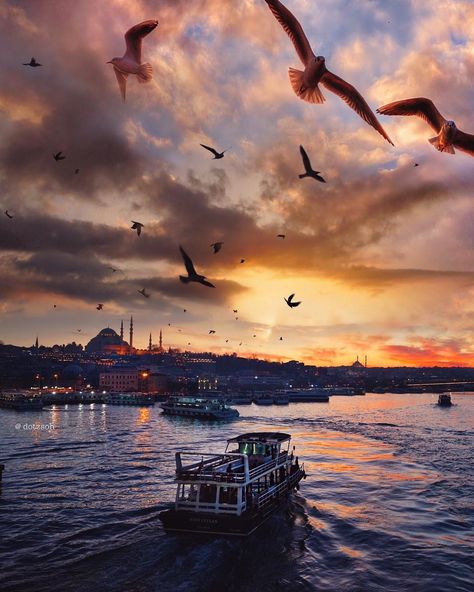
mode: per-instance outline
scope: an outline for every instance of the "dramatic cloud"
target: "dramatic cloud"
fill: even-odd
[[[471,189],[474,182],[473,157],[437,153],[427,140],[433,133],[425,123],[411,118],[383,118],[383,124],[397,145],[392,148],[336,96],[327,92],[325,105],[307,105],[295,96],[288,80],[288,67],[299,65],[293,46],[262,0],[127,0],[62,2],[7,0],[0,6],[4,63],[0,75],[0,151],[1,207],[15,216],[0,218],[2,340],[30,344],[34,333],[42,333],[44,343],[67,341],[75,325],[92,335],[107,321],[116,326],[122,317],[134,313],[139,327],[168,327],[174,345],[264,355],[282,359],[298,358],[317,363],[350,362],[363,348],[373,360],[386,364],[434,362],[468,363],[474,314],[469,296],[474,287]],[[316,52],[326,56],[329,67],[360,89],[372,107],[409,96],[428,96],[465,131],[473,133],[474,7],[466,0],[447,3],[322,0],[317,9],[306,0],[285,0],[302,21]],[[160,25],[144,40],[143,57],[153,65],[154,80],[146,86],[129,79],[127,102],[122,102],[109,59],[124,52],[123,34],[132,24],[155,17]],[[183,244],[199,270],[218,286],[213,290],[178,282],[184,269],[177,245]],[[298,145],[304,145],[315,168],[321,171],[328,184],[297,177],[303,171]],[[222,161],[212,161],[200,142],[229,150]],[[282,297],[296,291],[303,305],[290,312]],[[131,219],[146,225],[140,238],[130,230]],[[33,54],[44,65],[37,69],[22,66]],[[98,301],[105,303],[103,316],[89,314]],[[219,341],[207,336],[210,322],[219,329]],[[224,248],[215,256],[209,244],[222,239]],[[61,150],[67,158],[57,163],[51,155]],[[147,300],[136,291],[144,287],[152,294]],[[145,346],[146,331],[136,339]]]

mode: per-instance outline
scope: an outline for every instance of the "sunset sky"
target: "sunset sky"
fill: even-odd
[[[86,342],[105,326],[116,328],[134,314],[136,347],[146,347],[150,330],[156,342],[163,327],[165,345],[197,351],[229,352],[324,365],[350,363],[366,354],[370,365],[474,365],[474,158],[458,150],[455,156],[437,152],[427,141],[434,133],[427,124],[415,118],[378,116],[396,146],[392,147],[335,95],[325,90],[326,104],[313,106],[298,99],[289,84],[288,67],[301,68],[294,48],[263,0],[25,0],[0,3],[0,209],[0,341],[31,346],[37,334],[42,344]],[[327,67],[358,88],[373,109],[397,99],[425,96],[433,100],[443,115],[467,132],[474,133],[474,3],[460,0],[283,0],[300,20],[316,54],[326,56]],[[109,59],[124,54],[124,31],[140,21],[157,18],[160,25],[144,40],[143,59],[153,64],[154,80],[146,86],[129,77],[126,103],[122,102]],[[178,248],[182,243],[197,267],[217,288],[182,284],[177,277],[184,271]],[[298,148],[302,143],[327,184],[297,177],[303,170]],[[230,149],[222,160],[214,161],[199,143]],[[293,291],[302,305],[291,310],[283,300]],[[140,238],[130,228],[132,219],[146,225]],[[224,240],[223,249],[214,256],[209,243]],[[45,66],[39,68],[22,67],[32,56]],[[51,155],[61,150],[67,158],[57,163]],[[145,299],[136,291],[145,287],[152,297]]]

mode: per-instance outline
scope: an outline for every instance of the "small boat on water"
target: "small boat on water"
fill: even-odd
[[[289,390],[287,393],[290,402],[328,402],[330,395],[325,389],[321,388],[313,387],[315,388],[296,390]]]
[[[155,404],[153,396],[146,393],[111,393],[105,397],[105,402],[109,405],[143,406],[151,406]]]
[[[284,393],[274,393],[273,399],[273,403],[276,405],[288,405],[289,403],[289,398],[287,393],[283,392]]]
[[[174,507],[160,513],[160,518],[166,531],[176,531],[247,536],[262,524],[288,497],[295,488],[299,488],[299,481],[306,477],[303,464],[299,464],[298,458],[289,452],[291,435],[279,432],[248,433],[229,439],[224,453],[176,452],[176,477],[177,489]],[[185,459],[192,461],[185,464]]]
[[[251,395],[248,395],[244,393],[236,393],[232,395],[231,394],[228,401],[230,405],[241,405],[248,404],[248,405],[252,404],[253,400]]]
[[[253,402],[257,405],[273,405],[274,401],[274,398],[272,393],[264,391],[256,391],[254,394],[253,398]]]
[[[201,398],[177,396],[173,396],[160,405],[164,414],[171,415],[214,420],[221,420],[234,419],[239,417],[239,412],[220,401]]]
[[[439,395],[437,405],[443,407],[447,407],[452,406],[452,402],[450,393],[443,393]]]
[[[17,411],[30,410],[41,410],[45,405],[43,399],[39,396],[22,393],[0,393],[0,408],[12,409]]]

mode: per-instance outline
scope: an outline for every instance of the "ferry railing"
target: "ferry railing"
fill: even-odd
[[[240,484],[252,481],[272,470],[286,464],[288,460],[288,453],[285,451],[279,454],[276,458],[262,463],[250,470],[246,473],[246,463],[247,455],[236,453],[228,453],[220,455],[212,455],[210,458],[204,459],[205,455],[201,455],[201,461],[185,466],[182,465],[181,456],[183,454],[196,456],[196,453],[186,453],[180,452],[176,454],[177,465],[176,478],[180,480],[197,481],[208,481],[220,483],[231,483]],[[239,459],[243,462],[237,467],[242,470],[236,471],[235,468],[231,471],[219,471],[218,469]]]
[[[257,498],[257,509],[260,511],[264,511],[271,505],[275,498],[279,498],[284,491],[288,491],[296,486],[299,481],[304,474],[304,462],[294,473],[289,475],[280,483],[271,487],[264,493]]]

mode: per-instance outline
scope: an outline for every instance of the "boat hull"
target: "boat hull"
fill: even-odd
[[[287,502],[292,490],[299,487],[298,482],[306,476],[304,472],[300,469],[288,478],[288,487],[266,504],[263,510],[249,510],[238,516],[234,514],[223,514],[170,509],[162,511],[159,516],[165,530],[171,532],[179,532],[241,536],[247,536],[254,532],[259,526],[265,522],[278,507]]]

